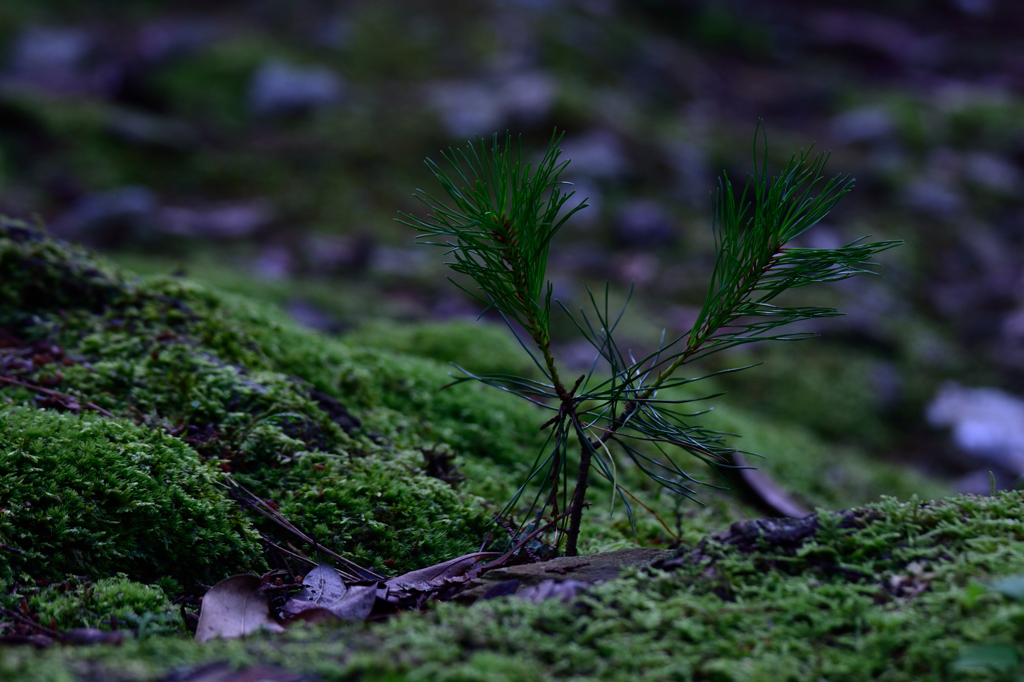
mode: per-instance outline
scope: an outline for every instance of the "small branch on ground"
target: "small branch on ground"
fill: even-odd
[[[6,376],[0,374],[0,383],[4,383],[16,386],[75,405],[79,405],[88,409],[95,411],[103,416],[114,419],[115,415],[94,403],[88,401],[79,403],[77,399],[72,396],[54,390],[41,387],[16,379]]]

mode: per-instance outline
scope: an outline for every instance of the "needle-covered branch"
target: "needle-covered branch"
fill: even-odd
[[[428,159],[427,164],[454,204],[450,206],[419,190],[416,197],[433,212],[424,219],[403,213],[401,222],[418,229],[420,243],[444,246],[455,260],[448,265],[456,272],[469,276],[480,289],[466,292],[488,308],[495,308],[521,325],[543,351],[548,345],[552,288],[545,275],[551,239],[572,215],[586,206],[585,201],[561,214],[574,192],[563,193],[564,183],[559,180],[569,161],[560,162],[559,135],[553,134],[545,154],[535,167],[523,162],[521,146],[513,148],[511,136],[507,134],[502,145],[496,133],[489,146],[482,138],[465,148],[443,154],[448,170]]]
[[[574,315],[560,304],[595,351],[593,367],[568,390],[562,383],[550,347],[551,284],[546,278],[546,264],[552,238],[570,216],[587,204],[564,210],[573,193],[563,193],[559,178],[569,161],[561,162],[556,133],[536,168],[522,162],[522,153],[507,134],[502,146],[496,134],[489,147],[482,139],[465,149],[443,155],[451,170],[427,162],[453,203],[448,205],[421,191],[418,196],[433,212],[424,219],[403,214],[403,222],[420,230],[420,242],[447,247],[453,271],[469,276],[479,288],[467,293],[525,329],[544,359],[535,359],[549,383],[505,375],[465,376],[455,381],[476,380],[509,391],[556,413],[542,426],[551,434],[525,481],[502,513],[539,524],[544,513],[567,519],[557,537],[566,539],[566,554],[575,555],[591,465],[610,481],[633,521],[632,495],[616,481],[613,446],[661,486],[680,496],[696,499],[695,485],[717,487],[686,472],[672,453],[683,452],[714,468],[733,468],[736,450],[727,443],[730,435],[709,430],[692,421],[708,409],[684,412],[675,408],[686,403],[703,403],[717,396],[668,400],[658,393],[714,376],[676,377],[682,368],[703,357],[754,341],[803,339],[813,335],[779,330],[798,321],[840,315],[835,308],[779,305],[775,300],[788,290],[876,272],[870,259],[900,242],[854,242],[835,249],[793,248],[788,244],[822,220],[854,184],[848,176],[823,177],[827,155],[796,154],[778,176],[768,176],[766,148],[759,156],[755,138],[754,171],[738,194],[728,176],[721,178],[712,213],[717,257],[705,300],[692,328],[638,360],[620,348],[612,335],[626,308],[613,315],[606,285],[603,305],[588,287],[592,311]],[[579,444],[575,488],[569,491],[569,440]]]

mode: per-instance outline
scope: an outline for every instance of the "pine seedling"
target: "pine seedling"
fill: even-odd
[[[419,230],[418,242],[445,247],[453,271],[469,277],[478,288],[461,287],[488,310],[497,310],[515,334],[515,321],[530,338],[519,340],[544,375],[542,380],[502,374],[474,375],[467,372],[455,381],[476,380],[512,393],[552,411],[549,436],[526,479],[500,515],[510,514],[533,490],[528,515],[538,524],[546,514],[559,522],[558,542],[565,538],[565,555],[575,556],[591,468],[612,482],[632,521],[631,495],[616,482],[611,445],[629,457],[643,472],[675,494],[695,500],[695,485],[710,485],[687,474],[677,459],[681,451],[717,469],[730,468],[734,451],[723,434],[700,426],[680,405],[692,401],[658,398],[659,391],[696,382],[711,375],[681,377],[683,367],[717,352],[752,342],[808,338],[808,333],[786,333],[780,328],[805,320],[840,315],[829,307],[788,307],[775,301],[786,290],[875,272],[870,259],[900,242],[854,242],[835,249],[792,248],[787,244],[821,221],[854,184],[850,176],[823,178],[827,155],[796,154],[778,176],[768,176],[766,148],[759,156],[755,134],[754,170],[739,193],[727,175],[722,175],[713,203],[716,261],[706,299],[690,331],[670,340],[664,337],[656,351],[638,359],[618,347],[613,335],[625,308],[615,314],[609,309],[607,284],[602,298],[587,288],[592,309],[574,314],[559,303],[597,353],[591,370],[569,385],[561,379],[550,345],[552,286],[545,273],[552,238],[572,215],[586,206],[585,200],[567,208],[574,195],[560,179],[570,161],[561,161],[557,131],[537,165],[524,163],[521,148],[508,134],[443,154],[446,168],[428,159],[427,164],[449,197],[448,204],[418,189],[416,196],[431,212],[423,219],[404,213],[400,221]],[[595,372],[600,359],[611,369],[609,374]],[[655,457],[639,448],[642,442],[653,444]]]

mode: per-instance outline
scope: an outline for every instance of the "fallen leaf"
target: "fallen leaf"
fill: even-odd
[[[811,513],[795,500],[777,483],[766,473],[752,467],[740,453],[732,453],[732,463],[736,468],[741,486],[756,506],[773,515],[798,519],[808,517]]]
[[[379,591],[376,585],[367,586],[352,586],[344,597],[325,607],[338,618],[345,621],[364,621],[372,611]]]
[[[297,619],[313,622],[320,622],[326,619],[335,618],[345,621],[361,621],[366,619],[373,609],[378,593],[377,584],[347,587],[337,570],[324,564],[320,564],[306,575],[303,581],[303,589],[285,603],[281,614],[286,618]]]
[[[281,612],[281,616],[285,619],[289,626],[296,621],[302,621],[307,623],[316,624],[337,621],[338,619],[331,611],[312,602],[301,600],[289,600],[284,606]]]
[[[337,570],[325,564],[320,564],[307,574],[303,581],[303,590],[294,596],[294,600],[308,601],[320,606],[326,607],[344,597],[347,590],[346,586]]]
[[[283,632],[284,628],[270,617],[267,597],[260,591],[261,581],[259,576],[245,574],[232,576],[214,585],[203,598],[195,639],[199,642],[205,642],[218,637],[226,639],[237,638],[251,634],[263,629],[273,632]]]
[[[453,559],[436,565],[410,572],[388,580],[386,584],[389,590],[395,592],[425,592],[437,589],[453,583],[465,582],[476,577],[484,561],[501,555],[496,552],[477,552]]]
[[[317,623],[326,620],[339,619],[345,621],[363,621],[370,615],[378,596],[378,589],[376,585],[350,587],[343,597],[330,604],[318,604],[312,601],[299,599],[291,599],[286,602],[282,610],[282,614],[285,618],[294,619]]]
[[[327,611],[317,603],[306,600],[293,598],[284,603],[281,613],[282,617],[287,619],[294,618],[305,612],[316,610]]]

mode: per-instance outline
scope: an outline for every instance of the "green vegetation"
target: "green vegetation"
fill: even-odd
[[[1022,383],[1018,296],[1024,102],[1018,65],[1003,48],[1018,37],[1014,2],[869,2],[853,13],[789,3],[452,2],[202,3],[183,8],[146,0],[9,0],[0,4],[0,211],[45,220],[106,252],[114,264],[21,224],[0,225],[0,378],[0,419],[0,605],[57,629],[108,627],[113,613],[125,647],[0,647],[0,680],[147,680],[189,677],[191,665],[275,663],[330,679],[676,678],[681,679],[1021,679],[1021,602],[998,585],[1020,568],[1019,501],[959,498],[918,508],[906,500],[946,498],[950,486],[917,473],[916,463],[950,480],[976,467],[921,421],[926,405],[944,380],[1017,391]],[[293,630],[283,637],[195,645],[179,613],[218,576],[277,565],[257,534],[317,554],[234,502],[223,482],[228,473],[328,547],[388,576],[506,539],[490,520],[529,474],[549,412],[481,385],[451,383],[451,361],[470,372],[544,378],[503,327],[485,321],[434,322],[467,306],[393,218],[396,208],[416,212],[407,189],[426,183],[420,159],[492,129],[521,131],[526,156],[539,159],[553,125],[565,130],[575,159],[568,179],[595,204],[558,233],[548,275],[569,309],[589,304],[581,282],[611,280],[610,307],[619,311],[635,278],[634,307],[614,331],[621,348],[646,349],[691,329],[715,262],[715,241],[707,225],[708,191],[718,169],[741,174],[749,157],[749,123],[729,112],[765,111],[778,151],[806,148],[814,139],[834,150],[833,166],[857,177],[858,193],[798,245],[835,247],[866,233],[907,243],[885,255],[885,276],[792,293],[784,305],[835,307],[851,315],[812,325],[823,337],[809,345],[762,344],[695,364],[687,377],[764,361],[763,367],[661,392],[659,398],[683,401],[723,392],[696,424],[743,436],[728,443],[768,457],[750,460],[806,508],[853,509],[858,524],[788,549],[703,546],[715,564],[626,578],[569,605],[498,600],[469,609],[449,604],[381,626]],[[701,488],[698,505],[657,486],[629,458],[619,457],[612,478],[589,480],[579,553],[676,542],[687,548],[758,512],[731,492]],[[340,88],[337,102],[270,117],[253,105],[259,74],[273,62],[334,73]],[[554,311],[551,348],[569,386],[585,368],[574,325]],[[211,239],[202,221],[260,206],[261,218]],[[117,190],[131,186],[153,201],[122,222]],[[664,522],[639,507],[629,520],[616,484],[659,512]],[[716,481],[714,470],[694,459],[684,470],[698,480]],[[322,337],[293,323],[301,318],[345,335]],[[84,205],[110,212],[80,230]],[[938,557],[905,563],[921,547]],[[173,472],[159,488],[148,471]],[[863,512],[884,493],[898,498]],[[651,223],[632,221],[642,204]],[[169,546],[188,550],[168,562]]]
[[[564,537],[566,555],[575,556],[592,467],[613,484],[632,520],[633,512],[628,490],[619,484],[610,443],[620,448],[638,469],[676,495],[693,499],[696,487],[716,485],[685,470],[662,445],[680,449],[715,470],[735,468],[734,448],[722,434],[693,423],[692,405],[715,395],[667,400],[664,392],[709,378],[673,376],[698,360],[750,343],[808,338],[808,333],[783,332],[780,328],[800,322],[840,315],[832,307],[781,305],[777,299],[792,289],[873,273],[871,258],[899,242],[862,243],[862,238],[835,249],[794,248],[790,244],[825,217],[854,184],[849,175],[825,181],[822,173],[828,156],[795,155],[779,175],[769,177],[767,157],[758,158],[755,138],[755,170],[739,195],[726,175],[715,198],[714,227],[717,256],[707,297],[689,332],[661,342],[656,350],[637,360],[612,337],[625,311],[610,312],[607,288],[603,305],[591,293],[592,313],[581,309],[579,319],[561,304],[596,353],[593,367],[570,387],[560,376],[551,347],[552,286],[546,271],[552,238],[574,214],[586,207],[585,200],[570,208],[561,178],[570,162],[561,160],[557,132],[536,167],[524,162],[508,134],[501,145],[496,134],[489,147],[484,140],[444,156],[451,170],[426,162],[452,201],[450,206],[421,191],[420,199],[431,212],[424,220],[403,213],[403,222],[419,230],[421,243],[446,247],[452,270],[473,280],[478,289],[462,289],[486,308],[498,311],[511,329],[522,328],[536,349],[524,347],[544,376],[544,381],[502,373],[464,376],[500,388],[557,413],[542,426],[552,430],[531,471],[501,514],[516,515],[520,498],[526,496],[528,521],[539,524],[547,511],[561,525],[556,547]],[[580,447],[577,463],[569,462],[570,440]],[[602,361],[610,369],[610,379],[594,371]],[[644,444],[654,444],[657,454],[641,449]],[[575,487],[569,484],[575,467]]]
[[[59,631],[75,628],[109,628],[112,616],[121,628],[133,628],[139,637],[181,634],[183,622],[179,611],[158,586],[140,584],[130,580],[122,573],[110,578],[102,578],[94,583],[84,578],[74,578],[45,587],[27,601],[30,611],[37,613],[41,623],[53,626]]]
[[[532,362],[523,357],[519,345],[503,330],[495,326],[476,324],[462,320],[448,322],[428,322],[399,324],[392,322],[374,322],[362,325],[358,330],[345,335],[345,341],[350,344],[389,349],[398,353],[431,358],[446,364],[455,363],[469,371],[476,373],[530,374],[535,369]]]
[[[274,499],[328,547],[383,570],[409,570],[457,556],[480,546],[487,516],[478,498],[426,475],[430,458],[450,447],[457,462],[469,454],[486,452],[497,465],[514,466],[524,437],[524,409],[499,396],[476,400],[477,389],[435,393],[446,380],[444,371],[428,361],[351,348],[298,329],[279,314],[171,277],[135,283],[90,257],[22,224],[6,223],[0,247],[1,273],[0,324],[20,344],[39,349],[29,367],[15,376],[20,383],[57,389],[66,399],[49,398],[54,409],[89,403],[129,422],[121,427],[142,435],[149,429],[179,450],[182,467],[192,457],[199,471],[229,472],[260,495]],[[4,384],[0,391],[10,403],[36,406],[34,393],[23,386]],[[106,563],[92,567],[87,562],[75,570],[95,578],[128,568]],[[259,567],[235,559],[219,569],[219,576]],[[224,517],[238,516],[222,490],[217,494]],[[55,446],[55,456],[78,457],[76,447]],[[20,448],[13,421],[3,443]],[[87,431],[78,437],[92,448]],[[393,568],[384,568],[385,559],[394,559]]]
[[[0,657],[0,678],[34,679],[98,678],[151,679],[181,665],[215,660],[276,662],[336,679],[360,670],[372,679],[451,670],[469,679],[489,673],[560,675],[571,664],[581,677],[611,675],[611,665],[664,671],[665,641],[684,667],[722,666],[731,641],[748,641],[740,619],[710,586],[677,572],[654,580],[638,576],[600,588],[582,607],[502,601],[471,608],[440,604],[435,614],[344,632],[297,629],[282,639],[197,645],[175,632],[180,622],[169,602],[227,574],[263,570],[266,558],[255,543],[257,530],[277,542],[294,540],[232,502],[221,479],[227,471],[325,546],[381,573],[395,573],[435,563],[502,539],[488,522],[528,470],[544,435],[537,431],[540,409],[473,382],[437,390],[452,380],[445,366],[431,359],[372,348],[426,339],[417,352],[446,360],[474,335],[464,322],[451,326],[448,344],[440,324],[394,334],[391,327],[366,328],[355,336],[367,346],[354,346],[301,329],[271,306],[172,277],[137,278],[25,224],[6,221],[0,227],[0,355],[5,375],[20,383],[0,385],[4,485],[0,490],[0,544],[27,552],[2,551],[3,606],[17,609],[22,602],[47,625],[109,628],[110,615],[136,635],[120,648],[5,649]],[[708,417],[710,429],[743,431],[747,448],[773,454],[765,466],[805,503],[840,508],[876,499],[881,494],[942,496],[943,487],[850,450],[834,450],[810,432],[727,406]],[[687,547],[753,512],[726,492],[710,491],[702,506],[681,502],[653,484],[639,469],[624,461],[616,480],[662,514]],[[622,514],[607,512],[616,488],[599,478],[591,484],[596,506],[584,515],[579,546],[584,553],[672,540],[656,517],[638,512],[633,529]],[[718,655],[680,639],[669,609],[681,609],[693,599],[720,643]],[[1001,509],[961,503],[964,528],[998,546],[1001,519],[1017,512],[1006,495]],[[1003,619],[986,625],[997,605],[987,596],[962,626],[975,628],[963,642],[1002,638]],[[476,361],[481,372],[517,366],[508,343]],[[821,576],[813,565],[797,565],[791,588],[806,595]],[[1002,573],[966,552],[958,561],[964,576]],[[773,594],[758,587],[767,573],[735,569],[751,592],[768,604]],[[782,628],[769,654],[783,661],[788,629]],[[67,554],[70,533],[82,551]],[[607,639],[580,636],[581,632],[607,632]]]
[[[191,586],[197,581],[211,583],[240,569],[261,566],[260,549],[250,525],[242,520],[239,510],[217,490],[212,467],[201,464],[197,455],[178,439],[119,420],[86,415],[61,415],[49,410],[19,408],[5,410],[0,426],[0,463],[3,511],[0,515],[0,543],[6,546],[0,579],[55,579],[67,574],[103,577],[122,572],[143,583],[160,581],[171,591],[179,583]]]
[[[933,503],[884,501],[841,515],[823,511],[816,532],[786,541],[767,524],[758,531],[753,521],[734,528],[728,543],[711,539],[665,563],[666,572],[642,573],[597,588],[574,605],[546,603],[535,607],[512,600],[486,603],[467,612],[444,606],[432,618],[394,624],[386,631],[367,635],[381,650],[352,657],[350,665],[372,676],[384,670],[437,677],[458,670],[470,680],[506,663],[508,670],[532,669],[550,677],[577,679],[876,680],[946,679],[946,669],[965,641],[1018,641],[1024,633],[1024,607],[995,594],[978,595],[973,581],[1018,573],[1024,568],[1023,533],[1017,520],[1024,509],[1021,493],[1007,493],[991,498],[960,497]]]
[[[69,670],[101,677],[116,672],[123,679],[152,679],[174,666],[223,659],[238,665],[260,662],[321,675],[322,679],[495,679],[794,680],[950,680],[951,665],[976,644],[1014,646],[1024,635],[1024,604],[980,584],[1024,572],[1023,496],[1015,491],[989,498],[957,497],[938,502],[884,500],[846,513],[822,512],[819,520],[736,525],[730,532],[682,550],[658,570],[637,572],[595,588],[568,605],[555,600],[534,604],[514,598],[488,601],[470,608],[442,603],[430,614],[399,619],[378,626],[323,630],[294,629],[285,636],[202,645],[175,639],[131,641],[121,649],[53,649],[40,654],[24,649],[7,652],[0,673],[74,680]],[[1004,673],[981,662],[955,679],[997,680]]]

